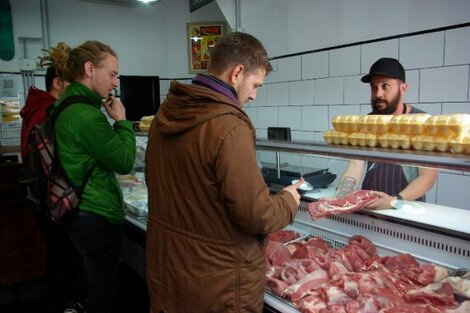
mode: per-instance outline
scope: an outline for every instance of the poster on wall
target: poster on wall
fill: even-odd
[[[218,39],[226,33],[226,26],[224,22],[206,22],[204,23],[187,23],[188,39],[189,73],[195,73],[206,72],[208,65],[210,51],[214,46]]]

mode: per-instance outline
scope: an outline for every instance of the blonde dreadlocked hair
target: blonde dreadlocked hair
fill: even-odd
[[[43,68],[45,67],[50,68],[54,68],[56,76],[62,79],[65,79],[68,73],[67,66],[68,59],[71,48],[63,42],[59,42],[56,47],[52,47],[49,49],[41,49],[49,54],[39,58],[40,60],[38,66]]]

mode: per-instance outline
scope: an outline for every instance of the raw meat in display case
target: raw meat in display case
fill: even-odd
[[[301,312],[317,312],[321,313],[334,312],[391,312],[422,312],[469,312],[467,301],[460,304],[455,300],[453,287],[447,280],[448,270],[434,264],[421,264],[410,254],[404,253],[393,256],[379,256],[373,243],[365,237],[357,235],[350,238],[347,245],[337,248],[331,247],[320,237],[304,238],[287,244],[287,249],[282,248],[280,242],[268,243],[269,251],[266,258],[267,269],[265,278],[267,290],[273,294],[284,299]],[[308,247],[314,247],[313,254],[308,252]],[[306,254],[298,251],[307,251]]]

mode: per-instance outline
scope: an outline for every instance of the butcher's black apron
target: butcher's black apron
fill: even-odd
[[[409,183],[404,173],[402,166],[394,164],[373,162],[367,162],[366,173],[363,181],[362,188],[364,190],[372,190],[384,192],[390,195],[395,195],[402,191]],[[418,109],[411,107],[409,114],[424,113],[424,112]],[[425,194],[416,201],[425,201]],[[404,110],[406,113],[406,104]]]

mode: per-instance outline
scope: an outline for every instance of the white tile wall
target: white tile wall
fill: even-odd
[[[329,76],[329,54],[326,50],[318,53],[302,55],[301,57],[302,63],[302,79],[309,79],[324,78]]]
[[[255,125],[257,124],[257,115],[258,111],[256,107],[254,107],[244,106],[243,108],[246,113],[250,119],[254,126]]]
[[[398,39],[393,39],[395,40],[390,40],[361,45],[361,73],[365,74],[369,72],[371,66],[374,62],[380,58],[385,57],[389,57],[393,58],[398,59],[398,49],[399,43]]]
[[[269,127],[277,127],[278,125],[278,108],[276,107],[258,107],[257,118],[257,124],[255,124],[256,129],[257,128],[262,128],[266,129]]]
[[[360,46],[354,46],[350,47],[334,50],[330,51],[330,77],[340,76],[353,75],[360,74]]]
[[[273,70],[267,75],[265,79],[265,83],[268,84],[274,82],[278,82],[279,80],[278,64],[278,60],[277,59],[275,60],[271,60],[270,62],[273,68]]]
[[[400,62],[405,69],[412,69],[442,66],[444,61],[444,32],[437,32],[439,33],[434,33],[408,37],[400,39],[399,56],[400,54]]]
[[[420,75],[420,102],[426,102],[458,101],[468,101],[469,72],[469,68],[468,64],[463,66],[455,66],[426,69],[422,69]]]
[[[405,104],[406,103],[415,103],[419,101],[419,70],[409,70],[405,72],[406,78],[406,82],[408,85],[408,89],[404,97]]]
[[[305,80],[303,81],[295,81],[289,83],[289,105],[314,105],[315,84],[315,80]]]
[[[343,103],[343,77],[338,77],[336,78],[332,78],[320,79],[316,81],[315,98],[315,104],[338,104]]]
[[[279,108],[279,124],[278,122],[279,127],[290,127],[292,131],[293,130],[301,130],[301,108],[300,106],[294,107],[296,106],[285,106]]]
[[[291,136],[292,140],[301,140],[314,141],[314,134],[313,132],[301,131],[291,131]]]
[[[281,106],[288,105],[288,100],[289,96],[288,89],[288,84],[287,82],[285,83],[275,83],[267,85],[267,101],[266,105],[269,106]]]
[[[251,106],[255,107],[258,106],[267,106],[267,97],[268,87],[267,85],[263,85],[262,87],[257,89],[256,99],[252,101],[250,101],[248,105]]]
[[[438,115],[442,114],[442,107],[441,103],[415,103],[411,105],[413,106],[428,113],[432,115]]]
[[[362,114],[362,115],[370,113],[372,110],[370,103],[366,105],[360,105],[360,114]]]
[[[445,59],[444,64],[447,65],[470,64],[470,28],[463,28],[461,29],[455,29],[446,31],[445,38]]]
[[[442,106],[442,114],[464,113],[470,114],[470,103],[466,102],[468,103],[443,103]]]
[[[288,81],[299,80],[301,77],[301,57],[299,56],[295,56],[297,57],[293,57],[284,59],[279,59],[278,62],[278,81]]]
[[[328,125],[329,121],[327,117],[328,115],[328,106],[309,106],[307,107],[303,106],[301,112],[302,130],[307,131],[323,131],[328,129]]]
[[[360,79],[363,75],[353,76],[344,77],[344,103],[356,104],[362,104],[370,102],[370,88],[369,84],[363,83]]]
[[[258,128],[256,128],[256,137],[260,139],[267,139],[267,128],[262,128],[264,129]]]
[[[322,142],[324,143],[325,141],[323,135],[323,131],[316,131],[318,132],[314,132],[314,141],[317,142]]]

